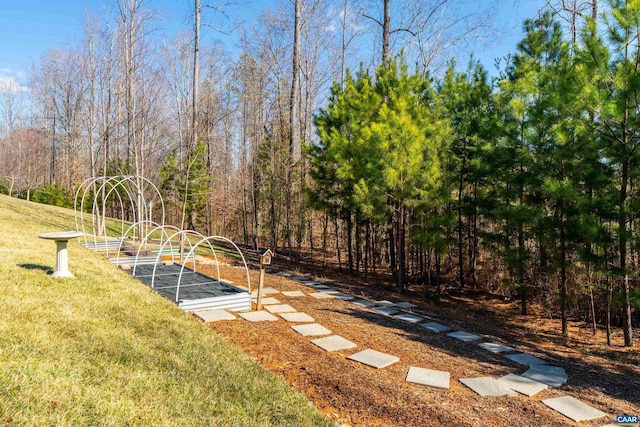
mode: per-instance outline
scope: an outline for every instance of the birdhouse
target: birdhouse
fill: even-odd
[[[264,266],[272,264],[271,263],[272,256],[274,255],[272,251],[268,249],[263,253],[261,254],[260,259],[261,266]]]

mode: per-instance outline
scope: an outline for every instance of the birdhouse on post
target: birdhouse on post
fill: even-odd
[[[263,253],[261,254],[260,258],[261,268],[263,268],[266,266],[271,264],[271,260],[273,255],[274,255],[272,251],[268,249]]]
[[[271,259],[274,254],[269,248],[265,252],[260,255],[260,270],[258,290],[256,305],[256,310],[259,311],[262,309],[262,291],[264,283],[264,279],[266,266],[271,264]]]

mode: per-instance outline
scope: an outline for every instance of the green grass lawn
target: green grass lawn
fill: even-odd
[[[203,324],[122,271],[118,270],[100,255],[83,248],[74,241],[69,244],[69,266],[76,279],[54,279],[47,273],[55,268],[55,243],[37,238],[41,232],[74,230],[73,211],[23,201],[0,195],[0,422],[6,425],[223,426],[277,425],[282,426],[331,425],[330,421],[323,417],[305,398],[235,347],[231,346]]]

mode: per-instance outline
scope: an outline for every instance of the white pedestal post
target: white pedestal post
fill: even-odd
[[[56,264],[56,269],[52,276],[52,277],[65,278],[74,278],[73,274],[69,271],[68,266],[68,261],[67,240],[56,240],[57,251]]]

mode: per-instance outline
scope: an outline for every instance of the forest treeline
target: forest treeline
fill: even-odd
[[[640,0],[612,0],[599,16],[596,0],[583,10],[551,8],[525,23],[526,34],[513,54],[500,60],[493,76],[473,58],[438,67],[438,59],[449,52],[428,36],[434,28],[427,2],[408,10],[395,28],[389,16],[401,16],[384,1],[379,20],[366,8],[354,13],[353,3],[292,1],[293,11],[266,12],[260,26],[243,33],[241,54],[233,61],[217,44],[203,50],[200,64],[190,34],[161,47],[153,43],[148,28],[153,17],[141,1],[122,1],[109,24],[89,18],[82,45],[48,53],[33,70],[31,119],[21,121],[7,111],[18,102],[20,91],[8,92],[4,99],[7,132],[0,142],[0,182],[5,193],[64,205],[75,187],[89,175],[140,174],[158,183],[167,203],[169,222],[211,234],[224,234],[250,247],[270,247],[295,261],[304,253],[323,254],[315,262],[336,259],[339,268],[363,274],[390,272],[398,292],[421,288],[425,298],[438,298],[445,286],[486,290],[518,298],[523,315],[534,301],[562,319],[562,333],[568,335],[568,318],[606,325],[609,343],[612,326],[623,326],[625,346],[633,345],[633,327],[640,311],[640,289],[637,272],[640,254],[638,178],[640,134]],[[371,57],[354,55],[354,40],[363,40],[355,16],[371,22],[377,47]],[[478,12],[450,39],[462,43],[469,31],[482,31],[488,17]],[[338,9],[341,26],[325,19]]]

